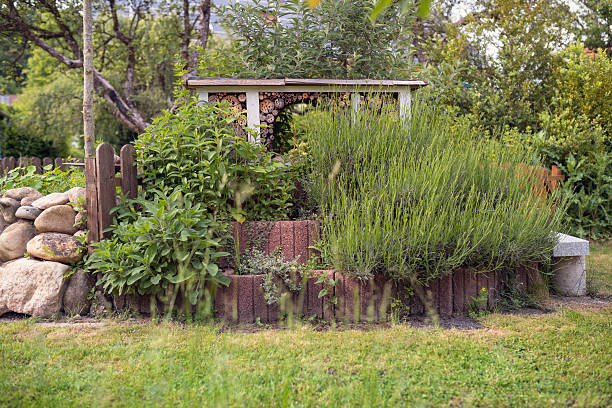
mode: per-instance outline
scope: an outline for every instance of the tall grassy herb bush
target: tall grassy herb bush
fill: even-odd
[[[310,149],[313,180],[311,191],[324,215],[324,251],[335,268],[348,271],[361,279],[381,272],[394,279],[416,278],[424,282],[442,276],[461,266],[475,267],[482,271],[508,268],[521,262],[548,260],[555,242],[554,232],[560,227],[565,204],[554,196],[543,197],[533,193],[539,184],[526,165],[538,165],[537,160],[527,151],[506,148],[500,143],[480,138],[465,126],[461,126],[438,110],[417,102],[413,104],[411,121],[401,120],[391,104],[375,110],[363,108],[358,112],[342,111],[328,112],[310,124],[306,138]]]

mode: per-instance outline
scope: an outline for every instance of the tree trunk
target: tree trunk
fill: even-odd
[[[84,137],[84,148],[85,158],[95,157],[94,115],[93,106],[94,80],[93,51],[92,29],[93,27],[92,10],[92,4],[91,0],[83,0],[83,56],[84,78],[83,109]]]

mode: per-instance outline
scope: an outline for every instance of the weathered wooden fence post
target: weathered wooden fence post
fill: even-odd
[[[88,236],[88,243],[92,243],[99,242],[100,238],[98,216],[98,199],[96,182],[97,178],[96,163],[96,157],[85,158],[85,169],[86,191],[87,227],[89,231]],[[56,159],[55,164],[57,168],[61,168],[61,159]],[[58,160],[60,160],[60,166],[58,166]]]
[[[111,145],[107,143],[102,143],[96,150],[96,182],[98,202],[98,223],[99,239],[107,238],[110,234],[103,231],[110,226],[112,222],[112,216],[110,212],[116,205],[116,191],[115,174],[114,151]]]
[[[52,159],[48,157],[44,157],[46,158],[43,158],[42,163],[43,169],[49,165],[52,165],[53,163]]]
[[[122,192],[127,198],[132,199],[138,197],[138,189],[137,170],[135,162],[135,157],[136,149],[131,145],[124,145],[121,149],[120,154],[121,176],[121,186]]]
[[[60,158],[56,158],[55,161],[55,168],[58,168],[63,171],[65,169],[63,164],[63,160]]]

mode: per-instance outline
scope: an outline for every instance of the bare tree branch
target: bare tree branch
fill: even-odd
[[[130,99],[132,95],[134,86],[134,80],[136,61],[136,53],[132,38],[125,35],[121,30],[118,17],[115,0],[108,0],[113,23],[113,29],[115,33],[115,37],[123,43],[124,43],[127,49],[127,61],[125,79],[123,86],[123,93],[130,106],[132,106]]]

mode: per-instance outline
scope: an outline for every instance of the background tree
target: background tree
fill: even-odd
[[[554,0],[477,0],[472,10],[463,18],[455,22],[447,22],[442,33],[434,35],[428,43],[430,68],[428,72],[434,83],[447,81],[448,91],[443,85],[437,89],[443,91],[442,102],[459,108],[459,113],[471,115],[472,121],[484,130],[493,133],[507,126],[524,130],[530,127],[537,127],[537,114],[545,109],[552,95],[553,87],[552,71],[558,62],[557,52],[573,41],[570,31],[574,17],[565,2]],[[454,69],[439,78],[439,65],[450,64]]]
[[[579,2],[583,9],[579,15],[576,33],[584,41],[584,45],[589,48],[594,50],[600,48],[605,49],[609,56],[612,56],[612,0],[583,0]]]
[[[415,17],[401,17],[397,7],[389,8],[378,22],[372,22],[369,17],[372,10],[372,3],[367,0],[331,0],[322,2],[313,10],[301,0],[255,0],[251,2],[234,3],[219,10],[220,20],[234,42],[235,52],[239,59],[236,63],[235,76],[267,78],[284,77],[371,78],[403,78],[408,76],[412,65],[410,40],[411,36],[410,26]]]
[[[31,54],[31,51],[27,44],[22,38],[15,36],[0,36],[0,94],[17,94],[25,79],[23,70],[27,63],[28,59]]]
[[[160,32],[169,34],[168,41],[175,47],[169,55],[173,55],[176,50],[181,49],[183,53],[193,53],[194,47],[190,45],[192,40],[203,42],[208,37],[208,25],[198,25],[198,21],[205,21],[209,16],[210,0],[191,1],[183,0],[181,9],[174,7],[174,2],[143,0],[130,1],[116,0],[97,0],[94,4],[94,49],[96,64],[94,72],[94,84],[98,95],[106,101],[106,109],[124,125],[134,132],[143,132],[151,119],[144,111],[141,96],[146,96],[151,77],[143,73],[142,61],[151,61],[145,56],[156,51],[168,51],[160,47],[145,43],[148,22],[157,21],[161,23]],[[0,35],[18,37],[45,51],[67,69],[82,69],[82,25],[80,0],[0,0]],[[195,58],[186,58],[189,64],[196,64]],[[202,28],[206,31],[196,36],[198,28]]]

